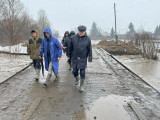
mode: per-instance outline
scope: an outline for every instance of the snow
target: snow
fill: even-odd
[[[22,42],[21,44],[20,42],[20,44],[12,46],[6,46],[4,47],[0,46],[0,51],[8,52],[13,53],[27,53],[27,47],[24,47]]]
[[[14,74],[24,67],[31,62],[32,62],[29,57],[30,56],[13,56],[13,55],[11,56],[7,54],[0,54],[0,83],[4,81],[5,79]]]

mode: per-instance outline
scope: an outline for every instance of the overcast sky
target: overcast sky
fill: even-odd
[[[105,31],[110,32],[112,26],[114,26],[114,15],[113,6],[114,2],[116,3],[117,7],[117,22],[118,32],[123,33],[127,31],[128,30],[128,26],[131,21],[134,25],[136,30],[143,28],[146,30],[153,32],[156,26],[156,25],[160,24],[160,0],[21,0],[24,4],[27,10],[34,19],[37,19],[37,14],[40,8],[45,10],[52,25],[52,28],[60,31],[60,34],[63,34],[64,31],[74,29],[72,28],[76,27],[81,24],[85,25],[90,29],[93,22],[96,22],[98,26],[102,28]]]

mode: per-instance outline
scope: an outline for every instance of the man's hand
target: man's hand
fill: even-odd
[[[40,59],[42,59],[42,56],[39,56]]]
[[[61,58],[59,57],[57,58],[58,62]]]
[[[93,61],[88,61],[88,63],[91,63]]]

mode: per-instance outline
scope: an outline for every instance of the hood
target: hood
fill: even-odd
[[[69,31],[67,31],[64,33],[64,36],[65,38],[67,33],[69,36]]]
[[[46,32],[50,34],[52,37],[52,32],[50,28],[45,28],[44,33],[46,33]]]
[[[71,30],[70,35],[75,35],[75,33],[76,32],[72,31]]]

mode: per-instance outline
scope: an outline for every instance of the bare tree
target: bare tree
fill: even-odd
[[[17,43],[20,39],[19,32],[21,31],[25,24],[24,25],[25,21],[24,12],[23,13],[24,8],[23,4],[19,1],[21,0],[6,0],[5,3],[1,9],[2,9],[1,13],[2,17],[1,15],[0,27],[2,32],[3,30],[3,33],[7,36],[7,40],[5,41],[7,41],[9,45],[13,45]]]
[[[6,3],[6,0],[0,0],[0,19],[3,15],[3,11],[4,12],[3,10],[5,9],[3,9]]]
[[[41,38],[43,36],[43,32],[46,27],[51,27],[51,26],[46,13],[42,8],[40,11],[39,9],[38,16],[38,23],[39,29],[38,30]]]
[[[137,45],[138,43],[142,49],[143,53],[143,57],[149,59],[154,59],[154,60],[158,59],[157,53],[158,49],[158,44],[155,43],[155,38],[149,33],[144,31],[140,33],[136,33],[135,36],[135,40]]]

